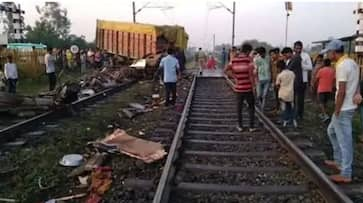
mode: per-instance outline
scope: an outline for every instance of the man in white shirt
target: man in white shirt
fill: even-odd
[[[308,83],[308,72],[312,70],[312,62],[310,57],[307,53],[302,51],[303,49],[303,43],[300,41],[296,41],[294,44],[294,49],[295,55],[300,55],[301,61],[301,66],[302,72],[301,70],[302,83],[301,87],[297,93],[296,91],[297,97],[297,116],[301,119],[303,118],[304,110],[304,104],[306,88]],[[295,77],[299,78],[299,75]]]
[[[5,78],[7,79],[8,87],[8,92],[11,93],[16,93],[16,85],[18,78],[18,76],[17,67],[15,63],[13,63],[13,59],[11,55],[7,56],[7,58],[8,62],[4,65],[4,70]]]
[[[51,91],[55,89],[56,85],[56,81],[55,64],[55,58],[52,54],[52,49],[50,48],[48,48],[47,53],[45,56],[45,58],[46,72],[48,76],[49,80],[49,91]]]
[[[165,86],[166,100],[165,106],[174,105],[176,101],[176,87],[177,77],[178,75],[180,79],[180,67],[178,61],[173,55],[174,51],[172,48],[168,48],[167,53],[169,54],[163,58],[162,59],[159,66],[159,69],[162,69],[163,73],[163,81]],[[172,98],[170,101],[170,94],[172,94]]]
[[[325,164],[340,171],[340,174],[330,176],[331,180],[338,183],[347,183],[351,182],[352,170],[353,155],[352,132],[352,121],[357,104],[356,105],[355,95],[360,94],[359,81],[359,67],[354,61],[344,54],[344,46],[342,41],[338,40],[331,40],[323,52],[328,54],[329,60],[336,62],[336,84],[337,92],[336,90],[335,111],[327,130],[328,135],[333,148],[334,161],[326,160]]]

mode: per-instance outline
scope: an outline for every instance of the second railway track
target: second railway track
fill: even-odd
[[[154,203],[163,202],[291,202],[352,202],[345,194],[327,179],[327,177],[262,114],[258,110],[255,124],[258,129],[254,132],[237,132],[236,127],[237,119],[235,97],[225,79],[221,78],[205,78],[199,77],[194,82],[191,89],[175,136],[154,197]],[[244,128],[248,123],[247,106],[244,111]]]
[[[29,131],[29,130],[37,128],[37,125],[43,122],[48,121],[53,121],[55,118],[60,116],[65,108],[63,108],[56,110],[50,110],[25,120],[22,120],[14,124],[5,127],[0,130],[0,143],[9,140],[16,139],[18,135],[23,134]],[[135,80],[131,80],[124,83],[111,88],[106,89],[93,95],[88,97],[82,98],[72,103],[72,107],[76,109],[80,109],[92,104],[96,102],[104,99],[131,86],[131,85],[135,83]]]

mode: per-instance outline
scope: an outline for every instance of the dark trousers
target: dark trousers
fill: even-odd
[[[243,112],[242,114],[244,102],[246,100],[248,104],[248,109],[250,121],[250,128],[254,128],[255,112],[255,98],[253,92],[247,92],[245,93],[236,93],[237,97],[237,107],[238,121],[238,125],[241,127],[243,127]]]
[[[176,83],[174,82],[167,82],[169,83],[164,83],[165,87],[165,95],[166,93],[165,97],[166,101],[165,105],[167,106],[171,104],[172,105],[174,105],[176,100]],[[172,99],[170,99],[170,94],[172,95]]]
[[[292,102],[289,102],[281,101],[282,110],[283,110],[282,116],[284,121],[293,122],[291,121],[295,120],[295,116],[294,107]]]
[[[301,119],[303,119],[304,109],[304,104],[305,94],[307,83],[304,83],[297,88],[295,90],[295,102],[296,116]]]
[[[9,79],[7,80],[8,86],[8,92],[11,93],[16,93],[16,87],[17,79]]]
[[[56,76],[55,72],[51,73],[48,73],[49,83],[49,91],[51,91],[55,89],[56,85]]]
[[[274,92],[275,96],[276,106],[275,105],[276,110],[279,110],[280,108],[280,101],[278,97],[278,93],[279,89],[275,86],[274,88]]]

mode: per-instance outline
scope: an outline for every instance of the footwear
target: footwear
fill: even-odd
[[[243,132],[243,128],[239,126],[236,127],[236,128],[238,132]]]
[[[352,179],[350,178],[348,178],[338,174],[339,175],[335,175],[329,176],[330,180],[331,180],[336,183],[341,183],[345,184],[343,183],[348,183],[352,182]]]
[[[321,119],[325,118],[324,117],[324,114],[321,113],[317,116]]]
[[[249,128],[249,132],[254,132],[258,129],[255,128]]]
[[[288,122],[287,121],[283,121],[283,125],[281,126],[286,127],[287,127]]]
[[[298,126],[298,124],[296,120],[293,120],[293,125],[296,129]]]
[[[325,115],[322,119],[323,122],[327,122],[330,118],[329,116]]]
[[[325,160],[324,163],[326,166],[332,169],[338,171],[336,172],[340,172],[340,170],[341,170],[339,166],[335,161],[329,160]]]

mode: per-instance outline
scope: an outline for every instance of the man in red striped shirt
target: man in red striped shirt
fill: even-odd
[[[227,75],[231,70],[233,81],[233,89],[236,94],[237,98],[237,107],[238,121],[237,130],[241,132],[243,129],[242,119],[243,120],[242,114],[243,104],[245,100],[247,101],[250,120],[249,131],[251,132],[255,131],[254,124],[255,116],[254,118],[255,110],[255,86],[253,68],[254,70],[253,62],[252,58],[248,56],[252,50],[252,46],[249,44],[243,44],[241,49],[241,53],[234,57],[228,66],[224,70]]]

